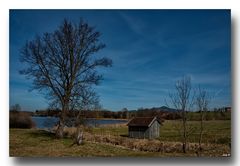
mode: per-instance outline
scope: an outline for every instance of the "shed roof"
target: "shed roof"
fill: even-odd
[[[155,117],[136,117],[132,119],[126,124],[129,126],[143,126],[147,127],[151,126],[151,125],[156,119],[162,126],[162,122],[159,118]]]

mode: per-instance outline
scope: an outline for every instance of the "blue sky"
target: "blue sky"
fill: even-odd
[[[48,107],[48,102],[44,99],[44,95],[36,91],[28,91],[31,87],[31,80],[27,80],[24,76],[20,75],[18,71],[25,66],[19,62],[19,51],[26,41],[34,38],[37,34],[40,35],[46,32],[53,32],[65,18],[77,23],[81,17],[103,34],[101,38],[107,47],[97,54],[107,56],[113,60],[113,66],[110,68],[98,69],[104,76],[104,80],[95,88],[100,97],[100,101],[104,108],[116,111],[120,110],[125,107],[129,109],[136,109],[142,107],[158,107],[164,105],[169,92],[174,91],[174,83],[184,75],[189,75],[192,79],[192,83],[194,87],[200,85],[209,91],[214,98],[211,103],[211,107],[231,106],[231,16],[229,10],[10,10],[10,105],[18,103],[24,110],[33,111],[37,109],[43,109]]]

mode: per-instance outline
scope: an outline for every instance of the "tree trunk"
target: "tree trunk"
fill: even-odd
[[[186,125],[185,127],[186,123],[184,126],[184,131],[183,135],[184,133],[183,138],[183,143],[182,147],[183,149],[183,153],[186,153],[186,146],[187,142],[186,131]]]
[[[76,130],[75,136],[73,142],[70,146],[71,147],[76,144],[78,145],[78,146],[83,144],[83,128],[85,128],[81,125],[78,125],[77,128],[77,132]]]
[[[56,133],[56,138],[60,139],[63,138],[64,134],[64,119],[63,121],[61,117],[60,119]]]
[[[77,130],[75,138],[75,142],[77,145],[81,145],[83,142],[83,129],[81,129],[80,125],[77,129]]]
[[[61,107],[63,108],[61,114],[59,121],[58,127],[56,133],[56,138],[60,139],[64,137],[64,133],[65,119],[65,115],[66,107],[65,106]]]
[[[186,153],[186,143],[184,142],[182,146],[183,153]]]
[[[201,147],[203,133],[203,110],[201,110],[201,116],[200,129],[199,143],[199,150],[202,151],[202,145]]]
[[[183,153],[186,153],[186,149],[187,139],[187,135],[186,131],[187,133],[186,128],[186,113],[184,109],[183,112],[183,146],[182,144]]]

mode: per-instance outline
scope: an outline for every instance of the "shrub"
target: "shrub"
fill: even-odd
[[[218,144],[224,144],[229,145],[227,144],[231,143],[231,138],[227,137],[221,137],[217,139],[216,142]]]
[[[65,127],[63,133],[64,131],[64,137],[73,138],[75,136],[76,132],[76,128],[74,127]]]
[[[10,128],[31,128],[35,127],[35,123],[33,121],[31,117],[28,113],[15,111],[11,111],[10,114]]]

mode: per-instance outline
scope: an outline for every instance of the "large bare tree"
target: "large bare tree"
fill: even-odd
[[[100,33],[97,31],[86,22],[82,20],[77,24],[75,24],[65,19],[61,25],[53,32],[44,34],[44,35],[35,37],[35,40],[27,41],[25,46],[21,49],[21,61],[26,63],[27,67],[19,72],[28,78],[33,79],[33,88],[45,93],[47,98],[61,108],[61,114],[57,131],[56,132],[56,138],[63,138],[63,130],[67,112],[75,106],[80,106],[85,99],[85,93],[92,92],[88,89],[93,85],[98,84],[102,77],[97,71],[97,67],[103,66],[106,67],[111,66],[112,62],[111,59],[104,57],[97,57],[96,53],[106,46],[100,40]]]
[[[182,78],[176,82],[175,87],[175,92],[169,94],[170,100],[172,104],[179,112],[181,117],[182,123],[182,129],[180,132],[180,133],[182,137],[182,149],[184,153],[186,153],[187,147],[187,139],[191,132],[191,128],[188,128],[187,123],[188,118],[187,117],[187,112],[191,110],[193,106],[194,102],[194,96],[192,92],[191,83],[191,78],[188,76],[183,76],[183,78]]]

